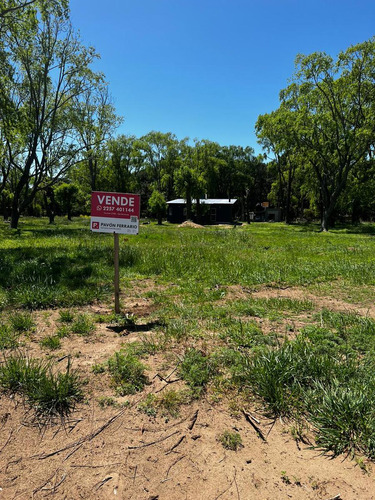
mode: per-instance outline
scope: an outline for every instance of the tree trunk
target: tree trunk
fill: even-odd
[[[334,226],[334,222],[332,218],[333,213],[335,205],[335,204],[331,202],[328,207],[323,206],[322,216],[321,227],[321,231],[324,232],[328,232],[329,228]]]
[[[186,195],[186,200],[187,218],[189,220],[191,220],[192,214],[192,202],[191,198],[190,193],[187,192]]]
[[[285,224],[290,224],[291,220],[291,212],[290,214],[291,208],[291,203],[292,183],[293,179],[291,169],[292,169],[290,166],[288,176],[287,190],[286,203]]]
[[[200,200],[201,199],[197,198],[196,208],[197,222],[199,224],[201,224],[202,220],[201,213],[201,209]]]
[[[17,229],[20,216],[20,213],[17,204],[13,203],[11,214],[11,223],[10,227],[13,229]]]
[[[47,215],[49,219],[49,224],[54,224],[55,220],[55,206],[54,193],[52,188],[47,189],[49,190],[44,191],[44,201]]]

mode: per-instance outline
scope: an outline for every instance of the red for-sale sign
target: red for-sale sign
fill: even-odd
[[[138,234],[139,229],[140,207],[140,196],[136,194],[104,192],[92,192],[91,203],[91,230],[97,232],[105,232],[127,234]]]

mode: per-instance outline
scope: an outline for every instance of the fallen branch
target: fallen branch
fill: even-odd
[[[69,458],[83,446],[83,443],[80,444],[68,453],[68,454],[64,459],[63,461],[65,461]]]
[[[57,484],[56,482],[57,476],[59,469],[56,469],[54,473],[40,486],[38,488],[34,489],[32,493],[32,498],[39,491],[49,491],[51,490],[54,494],[56,490],[60,485],[61,485],[66,478],[67,475],[65,471],[64,471],[60,480]],[[47,487],[47,486],[50,482],[52,485],[52,481],[54,477],[55,478],[55,482],[52,487]]]
[[[5,444],[1,447],[0,452],[1,453],[9,442],[10,442],[12,436],[14,432],[14,430],[13,428],[10,432],[10,433],[7,440],[6,440]]]
[[[96,488],[94,489],[98,490],[106,483],[112,479],[112,476],[109,476],[107,477],[95,484],[93,488]]]
[[[330,498],[326,500],[341,500],[341,494],[337,494],[337,495],[331,498]]]
[[[236,487],[237,495],[237,499],[240,500],[240,495],[238,486],[236,478],[236,470],[235,468],[234,483]]]
[[[244,410],[242,410],[242,412],[244,415],[247,422],[251,424],[251,425],[257,433],[260,438],[265,442],[267,442],[267,441],[264,435],[260,429],[252,420],[250,415]]]
[[[244,410],[243,410],[246,414],[250,418],[257,424],[260,425],[260,421],[249,412]]]
[[[136,446],[128,446],[128,449],[139,449],[151,446],[158,443],[162,442],[166,440],[180,432],[181,431],[175,431],[175,432],[157,440],[153,441],[149,443],[146,443],[142,445]]]
[[[61,453],[65,451],[75,447],[79,447],[83,444],[92,440],[108,427],[116,420],[121,416],[122,416],[126,409],[125,408],[110,419],[103,425],[92,433],[74,442],[69,444],[62,448],[54,451],[47,454],[35,455],[30,458],[38,458],[38,460],[43,460],[45,459]],[[69,454],[66,458],[69,458]]]
[[[196,410],[196,411],[192,418],[191,417],[191,421],[188,427],[189,430],[192,430],[197,420],[198,416],[198,414],[199,410]]]
[[[175,379],[171,381],[169,381],[165,379],[162,380],[166,383],[163,387],[162,387],[159,389],[155,391],[155,394],[160,392],[165,389],[168,385],[179,381],[182,379],[179,378],[177,379]]]
[[[180,461],[184,458],[185,458],[185,455],[184,455],[180,457],[171,464],[168,469],[166,475],[165,479],[162,481],[160,482],[163,482],[167,480],[169,475],[169,473],[172,468],[173,467]]]
[[[177,442],[177,443],[174,444],[166,454],[169,454],[170,453],[178,447],[186,437],[184,434]]]

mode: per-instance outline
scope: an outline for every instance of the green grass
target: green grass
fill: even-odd
[[[83,313],[77,315],[70,328],[71,332],[78,335],[87,336],[91,334],[95,329],[95,325],[90,315]]]
[[[35,327],[35,323],[32,317],[32,315],[26,312],[15,312],[10,316],[9,321],[13,329],[18,332],[27,332],[31,330]]]
[[[11,326],[5,323],[3,324],[0,323],[0,350],[9,349],[16,349],[19,345],[19,340],[20,332],[15,331]]]
[[[206,288],[205,295],[210,300],[220,300],[225,292],[219,286],[236,284],[248,287],[270,283],[274,286],[297,285],[302,286],[332,282],[339,279],[343,286],[373,286],[375,282],[375,258],[373,250],[373,235],[359,228],[357,234],[350,228],[337,229],[327,234],[320,234],[315,226],[287,226],[280,224],[254,224],[230,230],[212,227],[204,231],[189,229],[183,230],[171,225],[160,227],[154,225],[142,226],[139,236],[128,236],[127,244],[121,246],[120,261],[122,278],[155,277],[167,282],[174,282],[195,294],[198,300],[202,287],[195,288],[197,281]],[[99,298],[107,297],[112,290],[113,272],[113,242],[111,236],[104,234],[93,234],[89,230],[87,217],[68,224],[60,219],[55,226],[48,226],[46,219],[22,219],[19,231],[11,231],[7,225],[0,225],[0,277],[1,307],[14,306],[34,309],[57,306],[68,307],[90,303]]]
[[[0,367],[0,388],[2,391],[23,396],[29,405],[34,409],[35,413],[45,421],[55,417],[65,418],[73,411],[77,403],[83,399],[82,383],[76,372],[72,370],[69,362],[65,372],[53,373],[50,363],[37,359],[29,358],[21,354],[7,357],[4,362]]]
[[[60,338],[57,334],[56,336],[51,335],[51,336],[44,337],[40,342],[40,345],[45,348],[47,348],[53,350],[59,349],[61,347],[61,343]]]
[[[306,422],[314,429],[317,444],[324,452],[360,454],[375,458],[375,322],[370,316],[321,309],[311,301],[282,297],[284,288],[294,287],[365,306],[371,304],[375,288],[374,225],[362,225],[357,228],[339,227],[326,234],[313,225],[251,224],[229,230],[212,226],[203,231],[165,224],[161,227],[151,224],[141,227],[139,236],[126,236],[126,245],[120,245],[121,287],[125,294],[136,293],[150,301],[154,308],[147,320],[159,325],[154,332],[113,355],[105,365],[93,366],[94,373],[109,372],[114,387],[123,395],[142,391],[148,380],[140,357],[169,355],[169,368],[176,367],[176,375],[185,381],[191,398],[206,393],[230,390],[257,402],[259,409],[271,417],[287,417],[296,422]],[[20,336],[35,328],[33,315],[26,310],[60,307],[60,324],[55,336],[44,340],[49,348],[59,345],[60,339],[71,334],[90,335],[95,329],[95,322],[108,322],[141,332],[143,322],[130,313],[91,316],[74,312],[73,308],[100,300],[112,305],[113,281],[113,240],[110,235],[90,233],[87,217],[70,223],[60,220],[52,228],[45,219],[23,218],[18,232],[0,223],[0,307],[6,319],[0,324],[0,350],[17,348]],[[18,378],[2,369],[0,380],[3,390],[27,392],[28,380],[33,387],[43,369],[35,360],[18,369],[28,374]],[[146,400],[141,409],[150,415],[159,410],[175,416],[184,399],[179,391],[168,391],[162,399]],[[260,298],[251,294],[261,287],[279,290],[280,297]],[[142,280],[156,284],[152,290],[141,291]],[[58,377],[44,385],[46,394],[50,393]]]
[[[122,352],[116,352],[113,357],[108,360],[108,369],[117,393],[122,396],[136,393],[143,390],[144,386],[148,383],[148,379],[144,372],[146,368],[133,353],[127,351]]]

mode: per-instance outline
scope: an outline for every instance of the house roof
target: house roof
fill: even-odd
[[[238,200],[233,198],[229,199],[228,198],[224,199],[200,199],[200,203],[202,204],[211,205],[234,205],[237,201]],[[167,204],[180,204],[184,205],[186,204],[186,200],[182,198],[177,199],[173,200],[167,202]],[[192,200],[193,204],[197,200]]]

